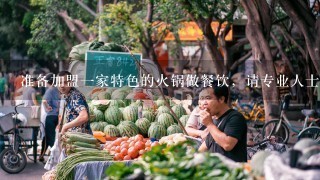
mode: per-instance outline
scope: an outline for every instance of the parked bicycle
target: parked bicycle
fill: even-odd
[[[2,169],[8,173],[13,174],[21,172],[25,167],[27,163],[27,156],[21,145],[22,141],[23,143],[23,138],[19,135],[19,131],[17,125],[22,122],[17,118],[18,113],[17,111],[17,107],[22,105],[24,104],[20,104],[14,107],[15,112],[6,114],[5,116],[1,117],[0,118],[0,124],[1,130],[0,134],[8,136],[9,141],[9,145],[8,148],[4,149],[0,155],[0,165]]]
[[[273,136],[277,138],[277,142],[280,142],[287,143],[289,139],[290,132],[289,130],[293,131],[293,132],[297,133],[298,140],[302,138],[311,138],[319,142],[320,140],[320,127],[316,126],[316,122],[320,120],[315,118],[310,118],[310,116],[314,114],[314,110],[307,109],[303,109],[301,112],[303,113],[305,117],[304,122],[302,129],[293,126],[288,119],[284,107],[288,107],[282,99],[280,117],[279,119],[275,119],[270,121],[265,124],[262,130],[262,135],[265,139],[266,138]]]

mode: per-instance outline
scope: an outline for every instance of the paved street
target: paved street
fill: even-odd
[[[42,175],[47,171],[44,168],[44,164],[39,162],[35,163],[34,163],[29,160],[28,161],[26,168],[23,171],[18,174],[9,174],[5,172],[0,168],[0,179],[3,180],[41,180]]]

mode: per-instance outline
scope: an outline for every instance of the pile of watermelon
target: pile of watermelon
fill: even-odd
[[[115,90],[99,91],[93,94],[94,100],[90,101],[89,106],[92,117],[90,125],[93,131],[101,131],[105,133],[107,137],[132,137],[140,134],[145,137],[154,138],[159,139],[167,135],[178,133],[182,133],[182,130],[175,119],[168,107],[164,105],[164,100],[157,100],[155,104],[159,105],[156,112],[152,109],[144,109],[142,112],[142,118],[138,119],[138,107],[143,103],[140,101],[129,102],[124,98],[130,93],[130,89],[124,87]],[[178,104],[173,106],[172,110],[185,126],[188,116],[186,115],[186,111],[182,105]],[[171,101],[170,104],[174,104]]]

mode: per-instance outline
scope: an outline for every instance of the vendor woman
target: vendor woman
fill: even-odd
[[[58,85],[58,88],[61,94],[64,94],[66,99],[65,116],[66,121],[63,125],[62,127],[61,134],[63,134],[68,131],[80,132],[85,133],[92,134],[92,133],[89,122],[89,110],[88,105],[85,98],[83,94],[74,87],[72,85],[77,83],[72,81],[72,75],[70,72],[66,71],[61,71],[58,75],[57,77],[62,83]]]
[[[247,150],[246,146],[247,134],[247,128],[246,121],[242,114],[237,111],[230,108],[227,103],[229,91],[228,93],[228,87],[224,86],[212,85],[212,87],[207,87],[203,89],[200,93],[199,98],[204,109],[199,112],[200,118],[201,123],[207,127],[209,133],[205,140],[199,148],[199,152],[208,151],[215,153],[219,153],[229,158],[234,161],[239,162],[247,162]],[[212,120],[212,116],[216,116],[218,120]]]

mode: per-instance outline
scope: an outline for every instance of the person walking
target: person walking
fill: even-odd
[[[0,72],[0,98],[2,106],[4,106],[4,101],[5,93],[7,89],[7,82],[5,78],[6,77],[4,77],[2,72]]]
[[[45,93],[42,102],[44,106],[46,114],[47,114],[45,120],[45,135],[43,138],[42,143],[41,154],[39,158],[39,161],[43,162],[44,160],[44,155],[48,147],[53,147],[55,140],[56,135],[55,132],[56,127],[58,124],[58,119],[60,100],[60,95],[59,91],[57,87],[53,86],[54,78],[54,74],[50,73],[45,76],[45,81],[46,79],[48,87]]]

